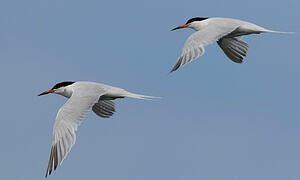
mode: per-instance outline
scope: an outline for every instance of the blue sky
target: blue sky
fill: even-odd
[[[2,120],[0,134],[2,144],[0,168],[2,178],[19,180],[32,179],[44,179],[50,148],[52,129],[57,112],[67,99],[56,95],[37,97],[40,92],[48,89],[58,82],[68,80],[85,80],[99,82],[121,87],[133,92],[164,97],[157,101],[144,101],[133,99],[116,100],[117,112],[111,119],[102,119],[91,113],[79,128],[76,144],[61,166],[49,179],[67,179],[146,180],[161,179],[184,180],[188,179],[227,180],[280,180],[284,179],[295,180],[300,179],[299,166],[300,158],[299,77],[300,73],[299,46],[300,34],[287,35],[273,34],[253,35],[243,38],[251,45],[244,64],[236,64],[231,62],[216,44],[208,46],[204,56],[168,76],[169,71],[175,63],[185,40],[191,34],[192,30],[169,31],[174,27],[185,23],[187,19],[197,16],[208,17],[214,16],[235,18],[253,22],[266,28],[275,30],[300,32],[299,13],[300,4],[299,0],[271,1],[252,0],[248,1],[203,1],[185,0],[121,1],[37,0],[18,1],[13,0],[2,0],[0,8],[0,67]]]

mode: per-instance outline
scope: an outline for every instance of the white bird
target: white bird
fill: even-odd
[[[190,28],[196,31],[189,37],[185,43],[177,62],[172,69],[170,73],[176,70],[181,66],[183,66],[204,54],[204,47],[216,41],[218,44],[229,59],[236,63],[242,63],[244,56],[246,56],[249,47],[247,43],[240,38],[244,35],[266,33],[266,32],[275,33],[291,33],[289,32],[281,32],[269,30],[249,22],[244,21],[235,19],[227,18],[222,18],[218,17],[210,18],[196,17],[188,20],[185,24],[172,29],[172,31],[177,29],[186,28]]]
[[[99,116],[104,118],[108,118],[114,114],[115,110],[115,105],[112,100],[119,98],[123,98],[128,97],[140,99],[152,99],[157,97],[148,96],[137,94],[131,93],[123,89],[102,84],[98,83],[90,82],[73,82],[69,81],[67,82],[63,82],[56,84],[53,88],[38,95],[39,96],[44,95],[49,93],[53,93],[61,95],[69,99],[60,109],[58,112],[53,129],[52,142],[49,161],[46,173],[46,177],[51,174],[52,170],[56,170],[58,164],[60,165],[70,151],[72,146],[75,144],[76,135],[75,132],[80,124],[85,118],[89,111],[91,110]]]

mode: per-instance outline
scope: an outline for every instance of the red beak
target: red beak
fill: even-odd
[[[50,90],[44,92],[38,95],[38,96],[45,95],[50,93],[54,93],[54,90],[50,89]]]
[[[182,25],[172,29],[171,31],[177,30],[178,29],[185,28],[189,27],[189,24],[185,24],[183,25]]]

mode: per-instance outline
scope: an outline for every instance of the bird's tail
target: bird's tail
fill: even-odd
[[[286,34],[293,34],[297,32],[287,32],[279,31],[275,31],[266,29],[265,28],[263,32],[273,33]]]
[[[137,99],[150,100],[157,99],[161,97],[148,96],[146,95],[136,94],[128,92],[126,92],[125,97],[136,98]]]

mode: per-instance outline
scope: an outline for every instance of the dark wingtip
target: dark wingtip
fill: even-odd
[[[173,69],[169,71],[168,74],[170,74],[178,69]]]
[[[58,158],[57,145],[54,145],[54,171],[55,171],[58,165]]]
[[[45,178],[49,177],[47,176],[50,175],[48,171],[48,169],[47,169],[45,177]]]
[[[182,60],[182,58],[179,58],[175,65],[174,65],[172,69],[169,73],[169,74],[175,71],[180,67]]]
[[[174,67],[167,73],[170,74],[178,69],[174,69]]]
[[[51,147],[50,155],[48,165],[46,172],[46,175],[45,177],[46,179],[48,175],[51,175],[53,164],[53,147]]]

